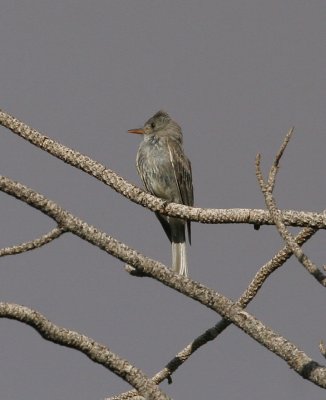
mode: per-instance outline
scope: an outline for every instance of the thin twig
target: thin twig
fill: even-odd
[[[284,223],[283,223],[281,211],[277,208],[275,199],[272,194],[273,189],[275,185],[276,177],[278,170],[279,161],[289,141],[293,131],[293,127],[288,133],[285,138],[279,151],[276,156],[273,167],[270,170],[268,179],[268,183],[265,183],[261,169],[261,157],[259,153],[256,158],[256,174],[262,193],[263,193],[266,205],[275,223],[275,225],[280,235],[290,248],[298,260],[315,279],[326,288],[326,276],[321,271],[304,253],[301,247],[296,242],[293,236],[286,227]]]
[[[291,138],[294,131],[294,127],[292,127],[288,132],[285,137],[281,146],[275,157],[274,161],[270,170],[268,182],[269,188],[272,193],[275,185],[275,180],[279,167],[279,163],[282,156]]]
[[[326,348],[322,340],[319,345],[319,348],[322,355],[326,358]]]
[[[38,248],[47,244],[51,242],[62,235],[66,231],[60,227],[55,227],[54,229],[38,238],[34,239],[34,240],[17,245],[0,249],[0,257],[11,255],[18,254],[32,250]]]

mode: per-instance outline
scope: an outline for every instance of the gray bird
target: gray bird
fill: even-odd
[[[143,134],[143,140],[139,147],[136,160],[136,164],[138,172],[148,192],[167,201],[177,203],[193,206],[193,190],[191,164],[184,153],[182,145],[183,140],[181,128],[165,111],[158,111],[155,115],[148,120],[141,129],[132,129],[127,132],[132,133]],[[186,221],[155,213],[172,245],[172,267],[175,272],[181,275],[188,276],[188,270],[186,252],[186,240],[185,229]],[[191,236],[190,221],[187,221],[189,243],[191,244]]]

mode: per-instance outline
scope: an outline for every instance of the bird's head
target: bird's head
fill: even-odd
[[[176,139],[182,141],[182,135],[180,126],[174,121],[171,118],[165,111],[160,110],[145,123],[143,128],[139,129],[134,129],[128,130],[129,133],[142,134],[146,136],[149,135],[168,136],[172,136]]]

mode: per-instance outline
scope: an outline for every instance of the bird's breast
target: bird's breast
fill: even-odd
[[[179,195],[179,191],[177,187],[172,163],[171,163],[169,151],[167,145],[163,142],[159,140],[154,140],[150,141],[146,141],[142,142],[138,150],[136,164],[137,162],[137,168],[143,182],[147,190],[158,197],[165,199],[169,201],[180,202]]]

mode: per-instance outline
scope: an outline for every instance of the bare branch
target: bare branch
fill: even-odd
[[[190,220],[196,222],[211,224],[223,224],[238,223],[251,224],[256,226],[265,225],[272,225],[274,222],[268,211],[256,209],[212,209],[192,207],[174,203],[168,203],[163,200],[153,196],[128,182],[113,171],[107,168],[103,165],[80,153],[57,142],[34,129],[12,116],[1,110],[0,111],[0,124],[31,143],[68,164],[81,170],[109,186],[122,195],[134,202],[153,211],[165,215],[173,216]],[[311,227],[317,227],[320,229],[326,229],[326,215],[322,213],[307,212],[291,210],[287,210],[282,212],[283,223],[290,226]]]
[[[49,321],[41,314],[29,308],[20,305],[7,303],[0,303],[0,317],[16,320],[26,324],[34,328],[44,339],[60,345],[78,350],[84,354],[93,361],[103,366],[120,377],[131,385],[142,395],[149,399],[158,400],[167,400],[168,398],[143,372],[115,354],[105,346],[82,334],[58,326]]]
[[[59,237],[66,231],[60,227],[55,227],[54,229],[38,238],[37,238],[32,241],[27,242],[17,245],[0,249],[0,257],[6,256],[9,255],[19,254],[25,252],[38,248],[47,244]]]
[[[298,260],[317,281],[326,287],[326,277],[318,268],[304,253],[301,247],[296,242],[292,234],[288,230],[283,222],[281,212],[277,208],[275,199],[272,194],[273,189],[275,185],[276,176],[278,169],[279,160],[285,149],[290,139],[293,129],[291,129],[286,136],[280,150],[276,156],[274,164],[269,173],[268,184],[265,183],[260,166],[261,156],[258,154],[256,158],[256,175],[263,194],[264,196],[266,205],[275,223],[277,229],[280,235],[290,248]]]
[[[168,378],[184,363],[201,347],[210,341],[214,340],[221,333],[232,323],[223,318],[214,326],[208,329],[190,343],[181,351],[160,371],[152,378],[153,382],[157,384]],[[281,267],[293,254],[291,250],[288,246],[285,246],[268,262],[260,268],[247,288],[239,298],[236,304],[243,308],[245,308],[250,303],[269,276],[277,269]],[[302,245],[311,238],[318,229],[305,228],[297,235],[295,239],[298,245]],[[135,399],[136,392],[132,390],[107,399],[108,400],[120,400]],[[128,272],[132,273],[132,272],[128,267]],[[136,272],[135,276],[139,276]]]
[[[234,324],[258,342],[280,357],[292,368],[304,378],[309,380],[319,386],[326,388],[326,369],[311,359],[302,351],[283,337],[272,330],[226,297],[209,288],[188,278],[175,274],[164,265],[143,255],[74,216],[53,202],[23,185],[4,177],[0,177],[0,190],[5,192],[27,203],[51,217],[61,226],[85,240],[151,277],[187,296],[197,301],[216,312],[226,319]]]

